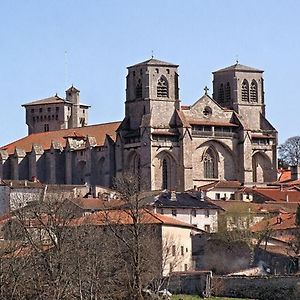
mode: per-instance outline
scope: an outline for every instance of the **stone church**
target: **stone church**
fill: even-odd
[[[79,90],[72,86],[66,93],[66,98],[56,96],[24,104],[29,135],[0,148],[0,178],[5,179],[30,179],[34,177],[44,183],[71,184],[83,184],[111,186],[114,178],[127,170],[139,175],[142,190],[154,190],[167,189],[184,191],[215,180],[237,180],[245,184],[269,182],[276,180],[277,153],[277,131],[266,118],[265,111],[263,71],[238,64],[213,72],[213,93],[211,97],[206,87],[203,96],[190,106],[181,104],[179,93],[178,65],[152,58],[129,67],[126,82],[125,118],[120,122],[92,125],[87,125],[89,105],[80,103]]]

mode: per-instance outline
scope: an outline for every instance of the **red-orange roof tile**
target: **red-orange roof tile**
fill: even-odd
[[[56,142],[60,142],[64,148],[66,144],[66,139],[63,137],[70,136],[76,134],[76,136],[86,136],[95,137],[97,142],[98,146],[104,145],[106,135],[109,135],[114,141],[116,137],[116,131],[121,122],[110,122],[112,123],[107,123],[75,128],[69,129],[65,129],[54,131],[45,132],[32,134],[18,140],[0,148],[2,150],[6,150],[9,154],[13,154],[16,148],[23,149],[27,152],[30,152],[32,148],[32,144],[38,144],[42,146],[44,150],[50,149],[52,141]]]

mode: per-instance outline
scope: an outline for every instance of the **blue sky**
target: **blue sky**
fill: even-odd
[[[265,70],[265,95],[267,117],[278,130],[280,142],[293,135],[300,135],[298,105],[300,98],[298,78],[300,63],[300,1],[287,0],[283,1],[259,0],[243,1],[237,0],[166,0],[162,1],[122,0],[46,0],[0,0],[0,98],[2,106],[0,113],[1,126],[0,135],[0,146],[26,135],[25,115],[21,104],[57,94],[63,96],[66,87],[73,84],[80,89],[82,102],[92,105],[89,118],[90,124],[121,120],[124,114],[125,86],[126,67],[150,58],[152,49],[155,58],[179,64],[181,100],[185,104],[192,104],[202,95],[204,86],[212,87],[212,71],[234,64],[237,54],[240,63]]]

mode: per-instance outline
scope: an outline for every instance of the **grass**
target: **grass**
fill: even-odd
[[[181,299],[186,300],[200,300],[201,298],[199,296],[195,295],[173,295],[171,299],[173,300],[177,300]],[[218,297],[212,297],[210,298],[204,298],[207,300],[247,300],[246,298],[240,299],[242,298],[234,298]],[[249,298],[248,300],[250,300]]]

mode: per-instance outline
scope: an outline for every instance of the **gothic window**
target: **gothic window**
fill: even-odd
[[[218,98],[219,102],[224,102],[224,87],[223,83],[221,84],[220,85],[219,89]]]
[[[253,102],[258,102],[257,87],[257,82],[254,80],[252,80],[250,88],[250,101]]]
[[[168,164],[167,159],[163,159],[162,166],[162,189],[168,189]]]
[[[231,89],[230,84],[228,81],[225,88],[225,98],[227,101],[231,99]]]
[[[141,79],[139,79],[137,84],[136,87],[136,98],[142,98],[142,86]]]
[[[241,88],[242,96],[242,101],[250,102],[249,101],[249,85],[247,80],[245,78],[242,83],[242,90]]]
[[[204,165],[204,177],[207,178],[216,178],[218,177],[217,166],[217,159],[215,154],[213,150],[209,148],[206,152],[203,159]]]
[[[157,97],[169,97],[168,88],[168,83],[165,77],[161,76],[159,80],[158,79],[157,88]]]

